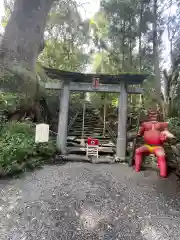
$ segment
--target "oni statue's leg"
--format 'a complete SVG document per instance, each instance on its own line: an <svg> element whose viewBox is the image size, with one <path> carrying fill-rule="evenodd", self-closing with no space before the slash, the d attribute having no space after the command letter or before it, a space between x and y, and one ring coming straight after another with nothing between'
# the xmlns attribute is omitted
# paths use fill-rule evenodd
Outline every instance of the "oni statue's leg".
<svg viewBox="0 0 180 240"><path fill-rule="evenodd" d="M160 176L163 177L167 177L167 165L166 161L165 152L163 147L158 147L154 149L154 154L155 154L157 158L158 164L160 171Z"/></svg>
<svg viewBox="0 0 180 240"><path fill-rule="evenodd" d="M139 172L142 164L143 154L145 153L149 153L149 151L148 147L144 146L140 146L142 147L137 148L135 152L135 168L136 172Z"/></svg>

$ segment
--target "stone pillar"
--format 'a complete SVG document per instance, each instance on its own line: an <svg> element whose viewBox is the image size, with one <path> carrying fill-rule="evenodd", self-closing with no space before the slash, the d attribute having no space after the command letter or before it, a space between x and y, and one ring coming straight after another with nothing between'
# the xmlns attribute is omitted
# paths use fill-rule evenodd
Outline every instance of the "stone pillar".
<svg viewBox="0 0 180 240"><path fill-rule="evenodd" d="M69 85L70 84L65 82L61 91L60 100L59 118L58 123L58 127L57 144L57 150L60 151L61 154L66 154L67 152L66 148L67 140L68 119L69 104L70 94Z"/></svg>
<svg viewBox="0 0 180 240"><path fill-rule="evenodd" d="M116 151L116 156L121 160L119 161L124 161L126 157L126 150L127 132L127 114L128 96L126 86L124 82L121 82L120 85L121 86L120 89L119 103L118 112L118 133Z"/></svg>

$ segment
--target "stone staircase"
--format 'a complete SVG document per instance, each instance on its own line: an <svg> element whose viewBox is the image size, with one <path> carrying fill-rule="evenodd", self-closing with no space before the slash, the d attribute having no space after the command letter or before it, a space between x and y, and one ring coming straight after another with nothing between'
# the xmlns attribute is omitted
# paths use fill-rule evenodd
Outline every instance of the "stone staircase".
<svg viewBox="0 0 180 240"><path fill-rule="evenodd" d="M68 136L71 137L76 137L76 139L81 139L82 137L86 141L88 137L92 137L98 139L101 145L106 145L114 143L113 137L114 138L116 137L114 136L110 136L114 134L113 133L111 134L109 133L108 126L106 126L105 134L103 136L103 131L104 125L102 117L99 114L96 110L91 109L87 108L85 112L84 123L84 131L82 134L83 126L83 110L80 110L76 112L76 117L74 114L74 120L72 117L70 121L69 119L69 123Z"/></svg>

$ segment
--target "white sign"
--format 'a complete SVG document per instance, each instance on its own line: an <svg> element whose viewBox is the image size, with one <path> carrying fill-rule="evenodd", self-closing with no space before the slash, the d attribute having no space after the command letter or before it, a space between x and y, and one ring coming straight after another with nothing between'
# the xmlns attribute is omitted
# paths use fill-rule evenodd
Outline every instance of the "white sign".
<svg viewBox="0 0 180 240"><path fill-rule="evenodd" d="M48 142L49 140L49 125L47 124L40 124L36 125L35 141L37 143Z"/></svg>

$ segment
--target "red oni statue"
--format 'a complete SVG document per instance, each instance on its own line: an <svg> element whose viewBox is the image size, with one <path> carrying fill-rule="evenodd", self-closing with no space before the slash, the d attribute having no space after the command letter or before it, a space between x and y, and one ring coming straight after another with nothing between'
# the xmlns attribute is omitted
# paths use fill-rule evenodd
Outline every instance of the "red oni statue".
<svg viewBox="0 0 180 240"><path fill-rule="evenodd" d="M147 121L142 123L139 130L138 136L143 136L145 144L142 146L136 149L135 156L135 169L138 173L139 172L141 167L143 156L143 155L154 154L157 158L157 163L160 170L160 176L163 177L167 177L167 165L166 160L165 151L163 147L163 143L168 139L170 138L174 138L173 134L171 134L168 130L168 123L166 122L158 122L158 117L159 115L157 111L149 111L148 114L148 119Z"/></svg>

